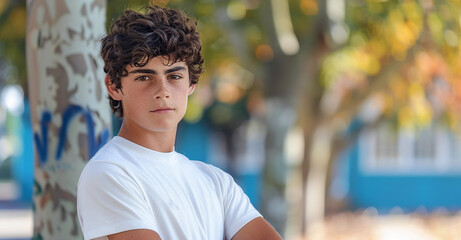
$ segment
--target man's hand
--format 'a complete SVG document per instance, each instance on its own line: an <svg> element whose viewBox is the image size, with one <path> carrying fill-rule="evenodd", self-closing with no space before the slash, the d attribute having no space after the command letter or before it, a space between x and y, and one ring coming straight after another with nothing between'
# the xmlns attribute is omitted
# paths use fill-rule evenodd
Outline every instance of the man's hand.
<svg viewBox="0 0 461 240"><path fill-rule="evenodd" d="M254 219L248 223L236 233L232 239L233 240L281 240L282 238L281 237L275 230L266 220L261 217L259 217Z"/></svg>

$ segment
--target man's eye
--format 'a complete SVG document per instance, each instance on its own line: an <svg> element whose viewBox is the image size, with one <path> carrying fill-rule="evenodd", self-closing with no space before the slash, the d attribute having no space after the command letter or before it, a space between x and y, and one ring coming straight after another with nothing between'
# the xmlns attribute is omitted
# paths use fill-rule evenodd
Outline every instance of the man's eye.
<svg viewBox="0 0 461 240"><path fill-rule="evenodd" d="M145 81L150 80L149 76L142 75L144 76L139 76L135 78L135 80L140 81Z"/></svg>
<svg viewBox="0 0 461 240"><path fill-rule="evenodd" d="M183 77L180 75L172 74L174 75L170 75L169 78L175 80L181 79Z"/></svg>

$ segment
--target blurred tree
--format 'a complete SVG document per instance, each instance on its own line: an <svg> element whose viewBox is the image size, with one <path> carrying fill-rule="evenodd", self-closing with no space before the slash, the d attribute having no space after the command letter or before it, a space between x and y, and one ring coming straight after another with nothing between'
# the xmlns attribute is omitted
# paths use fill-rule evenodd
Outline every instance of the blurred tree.
<svg viewBox="0 0 461 240"><path fill-rule="evenodd" d="M0 2L0 73L0 87L7 84L13 84L13 83L21 85L27 91L26 84L25 43L26 15L26 11L25 0L5 0Z"/></svg>
<svg viewBox="0 0 461 240"><path fill-rule="evenodd" d="M31 105L31 116L33 124L35 152L34 189L34 239L82 239L77 216L76 195L78 178L85 164L108 139L111 126L110 110L105 97L104 74L102 70L103 62L99 55L100 40L105 32L106 1L102 0L58 1L33 0L28 2L27 35L27 61L29 94Z"/></svg>
<svg viewBox="0 0 461 240"><path fill-rule="evenodd" d="M360 129L353 127L370 125L381 119L389 119L396 123L396 127L404 127L417 128L428 124L432 121L443 121L455 128L454 119L459 122L459 107L453 107L452 101L459 100L459 71L460 3L456 1L414 1L410 0L398 1L347 1L344 8L346 16L338 20L332 13L333 4L340 1L327 1L328 28L325 34L329 51L324 59L317 79L319 96L318 101L306 100L314 111L308 114L300 112L300 119L305 129L314 129L306 133L306 158L303 163L303 189L308 189L305 194L307 222L321 219L325 209L320 202L329 202L323 198L327 192L315 192L314 190L327 188L333 162L342 148L356 136ZM347 33L348 38L340 42L342 32ZM352 125L352 121L362 123ZM307 96L313 92L310 88ZM345 31L339 30L343 25Z"/></svg>

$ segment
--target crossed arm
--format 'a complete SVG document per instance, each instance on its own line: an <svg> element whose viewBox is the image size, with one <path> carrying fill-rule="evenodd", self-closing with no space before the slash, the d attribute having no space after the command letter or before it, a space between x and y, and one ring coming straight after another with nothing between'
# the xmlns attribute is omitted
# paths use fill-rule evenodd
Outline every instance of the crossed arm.
<svg viewBox="0 0 461 240"><path fill-rule="evenodd" d="M281 240L282 238L281 237L275 230L266 220L261 217L259 217L254 219L248 223L236 233L232 239L233 240Z"/></svg>
<svg viewBox="0 0 461 240"><path fill-rule="evenodd" d="M261 217L259 217L254 219L248 223L235 234L232 240L281 240L282 238L268 222ZM108 240L161 240L160 236L155 232L151 230L143 229L138 229L122 232L108 236Z"/></svg>

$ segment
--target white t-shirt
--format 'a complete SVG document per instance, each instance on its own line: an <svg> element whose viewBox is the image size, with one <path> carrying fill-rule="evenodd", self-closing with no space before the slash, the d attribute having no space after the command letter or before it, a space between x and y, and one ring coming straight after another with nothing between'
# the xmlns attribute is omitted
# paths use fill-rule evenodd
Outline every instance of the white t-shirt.
<svg viewBox="0 0 461 240"><path fill-rule="evenodd" d="M261 215L251 204L248 198L230 175L215 167L198 161L192 161L177 152L162 153L148 149L123 138L116 136L99 151L95 155L88 163L82 173L78 184L77 203L79 221L84 235L84 239L93 239L133 229L149 229L158 233L163 240L184 239L231 239L245 224Z"/></svg>

